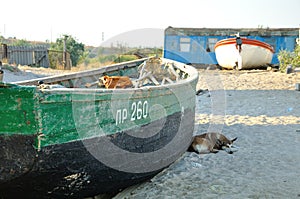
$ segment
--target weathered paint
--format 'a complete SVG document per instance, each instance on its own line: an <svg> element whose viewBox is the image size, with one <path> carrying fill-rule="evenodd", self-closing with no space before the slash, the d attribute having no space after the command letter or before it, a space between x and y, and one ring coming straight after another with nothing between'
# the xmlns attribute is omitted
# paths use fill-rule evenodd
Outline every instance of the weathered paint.
<svg viewBox="0 0 300 199"><path fill-rule="evenodd" d="M215 53L213 48L215 43L220 40L230 38L235 36L233 35L239 32L241 37L245 37L265 42L273 46L275 52L272 59L272 64L278 64L279 62L277 57L280 50L284 50L293 51L296 44L296 40L299 36L299 28L258 28L248 29L244 28L240 29L212 28L177 28L169 27L165 30L164 41L164 57L175 60L185 63L202 64L217 64Z"/></svg>
<svg viewBox="0 0 300 199"><path fill-rule="evenodd" d="M126 130L137 126L144 125L163 116L160 112L165 111L167 116L180 111L182 105L186 108L193 106L191 96L187 95L179 102L176 95L167 87L156 89L141 89L131 93L121 92L114 92L111 90L92 90L83 92L79 89L68 90L63 88L61 91L46 91L39 93L38 116L42 135L41 146L61 143L94 137L112 134ZM130 117L139 117L137 111L143 107L134 107L133 104L143 104L147 102L147 116L134 120ZM116 122L117 111L121 109L122 122ZM176 93L184 93L186 88L179 85L176 89ZM126 110L126 118L124 118L123 110Z"/></svg>
<svg viewBox="0 0 300 199"><path fill-rule="evenodd" d="M0 134L42 134L41 146L61 143L98 136L102 134L107 135L122 131L138 125L143 125L148 123L152 120L160 119L162 110L168 115L181 111L181 106L190 107L193 103L188 95L180 103L170 88L164 87L157 89L152 88L144 89L140 89L132 93L118 92L112 90L94 89L84 91L81 89L69 89L40 91L31 86L12 86L10 87L0 88L0 93L2 101L0 116ZM136 114L137 107L134 114L133 103L143 103L147 101L148 110L147 117L142 117L133 121L130 117ZM116 124L116 115L118 110L127 110L127 115L124 122ZM186 88L179 85L176 89L178 93L184 93ZM159 107L155 109L150 108L154 106ZM38 140L35 145L38 147ZM95 129L102 130L97 132Z"/></svg>
<svg viewBox="0 0 300 199"><path fill-rule="evenodd" d="M27 87L22 87L14 85L0 83L0 119L0 134L22 134L31 135L36 133L37 131L36 109L35 105L36 99L36 87L29 86Z"/></svg>

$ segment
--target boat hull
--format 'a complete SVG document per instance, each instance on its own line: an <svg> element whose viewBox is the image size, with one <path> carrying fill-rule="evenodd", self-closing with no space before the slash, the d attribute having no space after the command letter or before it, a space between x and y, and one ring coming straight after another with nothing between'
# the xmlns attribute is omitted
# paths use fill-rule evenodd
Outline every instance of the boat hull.
<svg viewBox="0 0 300 199"><path fill-rule="evenodd" d="M20 85L10 84L0 84L0 95L4 99L0 105L0 147L1 151L0 156L0 198L14 198L21 195L27 198L80 198L104 194L116 193L129 186L147 180L177 160L187 149L191 142L193 134L195 113L195 90L198 79L197 69L185 65L181 68L185 70L184 75L189 77L176 83L165 85L123 89L95 89L73 88L87 82L82 76L76 79L77 74L72 76L70 81L67 76L52 78L66 85L71 85L75 87L67 88L39 89L28 82L24 82ZM124 74L136 71L132 63L123 66L113 66ZM85 73L88 79L96 79L89 73ZM112 69L111 74L118 73ZM100 69L106 71L110 69Z"/></svg>
<svg viewBox="0 0 300 199"><path fill-rule="evenodd" d="M131 185L144 181L152 177L181 156L186 151L186 147L190 142L193 131L190 127L194 125L194 110L187 109L182 113L175 113L167 117L164 127L154 136L148 138L135 140L130 134L138 132L135 130L131 130L116 134L113 136L92 138L84 141L76 141L68 143L44 147L35 157L34 166L24 174L6 182L0 184L0 195L5 198L13 198L21 195L27 198L81 198L104 193L116 193L120 190ZM127 172L122 170L140 170L144 168L130 168L136 166L130 164L126 165L122 161L123 154L114 154L115 158L120 160L115 163L123 166L119 170L101 162L101 158L90 152L91 148L100 149L111 146L105 144L108 138L111 143L134 153L139 154L136 158L131 160L131 164L142 159L143 153L157 153L149 163L154 165L141 165L142 167L155 168L155 164L158 160L161 166L152 171L138 172ZM151 131L156 126L161 125L161 121L157 121L143 126L139 131ZM11 139L9 145L15 145L21 138L16 136L17 139ZM167 144L173 145L168 148L175 149L172 151L164 149ZM125 144L135 142L135 146ZM112 154L97 154L100 156ZM160 153L161 159L156 158ZM162 137L162 139L157 139L157 137ZM99 150L98 153L104 153ZM109 148L106 150L114 150Z"/></svg>
<svg viewBox="0 0 300 199"><path fill-rule="evenodd" d="M249 39L243 38L242 39L241 52L236 45L235 38L228 38L230 39L225 39L217 42L215 46L215 52L217 61L220 66L224 68L231 69L235 68L240 69L249 69L258 68L264 66L271 63L273 56L274 51L272 46L266 43L256 40Z"/></svg>

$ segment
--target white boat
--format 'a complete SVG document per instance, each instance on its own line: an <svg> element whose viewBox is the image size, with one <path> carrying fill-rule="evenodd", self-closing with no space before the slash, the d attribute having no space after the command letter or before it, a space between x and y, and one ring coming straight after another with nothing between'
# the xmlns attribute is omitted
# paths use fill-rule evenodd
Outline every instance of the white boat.
<svg viewBox="0 0 300 199"><path fill-rule="evenodd" d="M230 38L221 40L216 43L215 48L215 52L218 63L221 67L229 69L252 69L267 65L271 63L274 52L274 50L272 46L264 42L252 39L244 38L236 37L238 38Z"/></svg>

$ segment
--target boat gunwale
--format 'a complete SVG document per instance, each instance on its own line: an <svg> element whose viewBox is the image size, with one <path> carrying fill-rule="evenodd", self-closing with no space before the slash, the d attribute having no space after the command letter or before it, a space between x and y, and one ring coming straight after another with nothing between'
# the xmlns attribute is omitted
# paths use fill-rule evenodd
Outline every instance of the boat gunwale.
<svg viewBox="0 0 300 199"><path fill-rule="evenodd" d="M261 47L270 51L273 53L275 52L273 47L269 44L265 42L253 39L245 38L241 38L242 40L242 45L246 44L248 45L252 45L256 46ZM218 47L226 45L235 44L236 44L236 38L228 38L226 39L225 39L218 41L215 45L214 49L216 50Z"/></svg>

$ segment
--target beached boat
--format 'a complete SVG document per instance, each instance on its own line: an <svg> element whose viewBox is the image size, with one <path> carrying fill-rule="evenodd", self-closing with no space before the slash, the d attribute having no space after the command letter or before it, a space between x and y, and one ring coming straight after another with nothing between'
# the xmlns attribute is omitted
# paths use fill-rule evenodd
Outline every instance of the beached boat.
<svg viewBox="0 0 300 199"><path fill-rule="evenodd" d="M98 69L65 75L55 76L13 83L0 83L0 198L20 196L27 198L80 198L107 193L115 193L126 187L146 180L152 177L174 162L186 151L192 140L195 111L195 91L199 73L193 67L171 60L150 58L112 65ZM125 76L130 78L132 85L119 88L116 83L115 89L102 88L98 79L120 77ZM105 81L105 87L109 86Z"/></svg>
<svg viewBox="0 0 300 199"><path fill-rule="evenodd" d="M237 37L239 38L230 38L218 41L215 46L215 52L217 61L220 66L224 68L231 69L252 69L261 67L265 66L271 63L274 51L272 46L264 42L258 40L243 38Z"/></svg>

